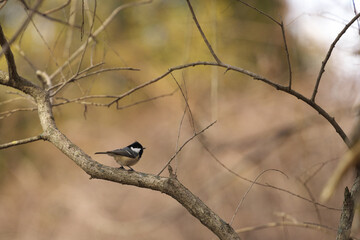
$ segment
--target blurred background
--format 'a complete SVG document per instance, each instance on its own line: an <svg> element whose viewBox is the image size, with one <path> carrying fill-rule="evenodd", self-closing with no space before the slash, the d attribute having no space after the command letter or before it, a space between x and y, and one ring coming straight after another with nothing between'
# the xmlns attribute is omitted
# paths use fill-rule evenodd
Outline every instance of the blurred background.
<svg viewBox="0 0 360 240"><path fill-rule="evenodd" d="M298 99L241 74L210 66L197 66L178 71L122 99L109 107L103 106L115 98L91 98L80 101L80 97L97 95L118 96L139 85L159 77L172 67L196 61L214 61L198 31L185 1L157 1L125 8L112 17L105 30L95 36L95 40L88 44L79 69L81 52L74 61L66 62L87 39L90 31L95 32L118 7L135 1L97 1L94 24L92 24L95 4L94 0L85 0L83 13L81 1L43 1L38 10L43 13L64 5L61 9L44 16L36 14L12 45L19 73L40 86L36 71L44 72L51 77L52 87L69 79L78 71L103 63L89 72L121 67L134 67L141 71L116 70L94 74L68 84L53 96L54 116L59 129L70 139L98 162L115 167L119 167L110 157L94 155L94 152L124 147L136 140L142 143L146 149L140 162L133 168L137 171L157 174L183 143L193 135L191 120L182 92L187 97L197 132L216 120L215 124L201 135L201 142L196 137L178 154L172 165L180 181L227 222L233 218L233 227L238 230L248 227L261 226L272 222L295 221L318 224L324 226L319 229L289 226L266 227L259 230L244 231L239 234L244 239L327 239L335 237L342 204L344 187L352 185L353 173L348 174L325 207L313 204L310 200L317 202L322 189L346 149L346 145L330 124L313 109ZM0 239L217 239L214 235L172 198L158 192L92 179L63 154L48 142L38 142L0 150ZM200 0L192 3L198 20L219 58L225 63L249 70L279 84L288 85L289 71L280 27L268 18L238 1ZM319 1L278 0L264 1L257 0L250 3L278 21L284 22L292 68L293 89L310 98L322 62L332 41L354 15L353 2ZM358 23L354 23L336 47L324 73L316 100L319 105L332 115L349 136L355 120L358 101L359 31ZM32 100L14 90L0 85L0 144L40 134L42 130ZM8 39L15 35L30 13L20 1L7 1L0 11L0 22ZM238 176L276 187L253 185ZM3 56L0 60L0 70L8 70ZM356 221L352 235L360 237ZM38 1L26 1L29 8L33 8ZM241 201L236 216L233 214ZM56 71L64 64L62 71ZM84 23L83 34L80 27ZM169 176L166 170L162 175Z"/></svg>

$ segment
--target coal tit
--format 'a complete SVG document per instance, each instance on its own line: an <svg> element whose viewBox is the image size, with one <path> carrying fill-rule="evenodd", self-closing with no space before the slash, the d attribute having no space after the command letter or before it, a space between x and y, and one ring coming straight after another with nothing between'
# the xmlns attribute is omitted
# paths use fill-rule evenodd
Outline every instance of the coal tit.
<svg viewBox="0 0 360 240"><path fill-rule="evenodd" d="M124 165L125 166L129 167L131 171L135 171L129 166L135 165L140 159L143 153L144 147L137 141L124 148L112 150L113 151L99 152L94 153L97 154L106 154L112 156L117 163L121 165L120 169L124 169Z"/></svg>

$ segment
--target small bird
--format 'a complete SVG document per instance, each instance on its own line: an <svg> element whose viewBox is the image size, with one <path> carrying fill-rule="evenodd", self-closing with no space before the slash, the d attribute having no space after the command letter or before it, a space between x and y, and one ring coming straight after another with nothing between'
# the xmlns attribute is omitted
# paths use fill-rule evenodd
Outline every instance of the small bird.
<svg viewBox="0 0 360 240"><path fill-rule="evenodd" d="M131 171L135 171L129 166L135 165L140 159L143 153L144 147L137 141L124 148L112 150L113 151L99 152L94 153L97 154L106 154L112 156L117 163L121 165L120 169L124 169L124 165L125 166L129 167Z"/></svg>

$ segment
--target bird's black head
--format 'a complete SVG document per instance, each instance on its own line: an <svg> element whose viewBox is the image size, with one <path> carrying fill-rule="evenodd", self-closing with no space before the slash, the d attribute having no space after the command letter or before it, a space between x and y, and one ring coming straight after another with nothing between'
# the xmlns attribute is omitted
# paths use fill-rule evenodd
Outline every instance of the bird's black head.
<svg viewBox="0 0 360 240"><path fill-rule="evenodd" d="M130 148L140 149L139 156L140 157L142 156L143 150L144 149L146 149L137 141L128 146Z"/></svg>

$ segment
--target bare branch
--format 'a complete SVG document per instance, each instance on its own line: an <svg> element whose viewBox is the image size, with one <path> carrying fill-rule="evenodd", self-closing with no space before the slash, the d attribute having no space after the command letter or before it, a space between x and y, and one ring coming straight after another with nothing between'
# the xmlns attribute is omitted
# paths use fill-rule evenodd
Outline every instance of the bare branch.
<svg viewBox="0 0 360 240"><path fill-rule="evenodd" d="M36 73L37 78L41 81L43 88L47 90L52 87L52 83L47 73L44 71L37 70Z"/></svg>
<svg viewBox="0 0 360 240"><path fill-rule="evenodd" d="M15 113L19 112L28 111L35 111L38 109L35 107L33 108L20 108L14 109L7 111L1 112L0 115L0 119L3 119L10 116Z"/></svg>
<svg viewBox="0 0 360 240"><path fill-rule="evenodd" d="M156 100L157 99L166 97L171 96L178 90L174 90L174 91L170 93L157 96L143 100L130 104L123 106L117 106L118 111L119 110L127 108L140 104Z"/></svg>
<svg viewBox="0 0 360 240"><path fill-rule="evenodd" d="M122 98L140 89L160 80L165 77L172 72L178 70L186 68L200 65L209 66L216 66L224 68L228 71L230 70L241 73L253 78L254 80L258 80L280 91L285 92L297 98L306 103L314 109L330 123L339 135L343 140L345 144L349 147L350 143L349 139L345 133L336 121L334 117L331 116L320 106L295 90L289 88L273 82L262 76L241 68L233 66L223 63L207 62L201 61L199 62L190 63L170 68L167 72L160 76L135 88L132 89L122 95L117 99L110 103L109 102L109 106L118 101Z"/></svg>
<svg viewBox="0 0 360 240"><path fill-rule="evenodd" d="M4 0L0 2L1 3L0 6L0 10L5 6L8 1L9 0Z"/></svg>
<svg viewBox="0 0 360 240"><path fill-rule="evenodd" d="M312 102L315 102L315 98L318 91L318 89L320 82L322 76L325 71L325 67L331 55L333 50L334 50L335 46L340 39L345 33L352 24L360 17L360 13L359 13L349 21L342 30L337 36L330 46L330 47L326 55L324 60L323 60L316 82L311 99Z"/></svg>
<svg viewBox="0 0 360 240"><path fill-rule="evenodd" d="M337 208L329 207L323 204L316 202L313 201L298 194L292 192L286 189L280 188L267 183L261 183L253 181L240 175L229 168L219 160L202 141L200 141L203 147L215 161L230 173L242 180L246 181L250 183L255 184L259 186L271 188L291 195L295 197L308 202L325 208L331 210L337 211L341 211L341 209Z"/></svg>
<svg viewBox="0 0 360 240"><path fill-rule="evenodd" d="M186 105L182 115L181 120L179 125L178 134L177 138L176 143L175 151L177 151L179 146L179 143L181 132L183 121L187 111L189 114L189 118L192 129L194 134L196 133L195 123L194 119L190 106L188 102L188 98L186 92L186 88L185 79L184 82L184 86L185 90L182 89L182 88L172 73L171 74L171 75L173 79L176 83L181 92L182 95L184 99ZM175 160L175 175L177 172L178 162L178 158L176 155Z"/></svg>
<svg viewBox="0 0 360 240"><path fill-rule="evenodd" d="M259 9L241 0L236 0L239 2L256 11L262 15L268 18L275 23L281 26L283 24L281 23L280 22L276 20L272 17Z"/></svg>
<svg viewBox="0 0 360 240"><path fill-rule="evenodd" d="M81 55L76 74L78 74L80 71L83 60L86 52L89 41L92 36L92 31L94 26L96 13L97 5L97 0L95 0L94 3L93 17L92 20L89 31L89 34L87 40L85 41L85 45ZM84 0L82 0L82 24L81 39L82 39L84 28Z"/></svg>
<svg viewBox="0 0 360 240"><path fill-rule="evenodd" d="M291 65L290 56L287 44L285 32L285 28L283 22L281 22L281 25L280 25L282 33L284 44L286 56L288 66L289 76L289 84L288 86L290 90L292 87L292 70Z"/></svg>
<svg viewBox="0 0 360 240"><path fill-rule="evenodd" d="M308 194L310 198L313 202L316 202L316 200L313 194L308 186L306 182L303 183L304 187L308 193ZM315 211L318 219L319 223L322 223L322 220L318 206L315 204L313 204L314 206Z"/></svg>
<svg viewBox="0 0 360 240"><path fill-rule="evenodd" d="M71 0L67 0L67 2L66 2L62 5L60 5L60 6L49 10L44 12L44 14L48 15L49 14L56 12L66 7L70 4Z"/></svg>
<svg viewBox="0 0 360 240"><path fill-rule="evenodd" d="M171 68L166 72L160 76L154 79L140 85L126 92L108 104L109 107L123 98L135 92L164 78L171 73L178 70L186 68L200 65L209 66L216 66L226 68L226 72L230 70L241 73L253 78L254 80L258 80L280 91L285 92L297 98L306 103L314 109L330 123L349 148L350 144L350 141L345 133L336 121L334 117L330 116L323 108L308 98L296 91L285 86L275 83L264 77L239 67L232 66L228 64L222 63L210 62L198 61L200 62L195 62L177 66Z"/></svg>
<svg viewBox="0 0 360 240"><path fill-rule="evenodd" d="M289 74L289 89L291 89L292 85L292 71L290 57L287 44L285 32L285 28L283 22L280 22L276 20L272 17L259 9L241 0L236 0L239 2L256 11L269 19L273 22L280 26L282 34L285 49L287 64L288 64Z"/></svg>
<svg viewBox="0 0 360 240"><path fill-rule="evenodd" d="M251 227L247 227L241 228L236 230L237 233L242 233L254 231L268 228L281 227L285 226L298 227L316 230L327 232L329 231L336 232L336 229L324 225L314 224L316 223L298 222L286 221L283 221L279 222L272 222L265 224Z"/></svg>
<svg viewBox="0 0 360 240"><path fill-rule="evenodd" d="M0 27L0 44L3 49L5 49L5 57L7 62L8 68L9 77L9 81L16 81L19 77L18 73L17 72L15 61L13 54L9 46L9 44L7 41L1 26Z"/></svg>
<svg viewBox="0 0 360 240"><path fill-rule="evenodd" d="M116 182L122 184L131 185L143 188L147 188L164 193L172 197L180 203L188 212L194 216L205 226L209 229L221 239L240 239L232 227L224 221L198 198L177 180L173 175L169 178L137 172L131 172L102 165L95 161L81 149L73 143L61 132L57 128L52 111L52 106L48 92L34 85L29 85L27 80L20 78L18 85L13 87L20 89L29 88L24 92L31 95L36 101L38 108L38 114L41 126L44 132L41 137L51 143L77 164L81 168L94 179L101 179ZM0 37L3 44L5 38L1 30ZM7 79L0 76L1 84ZM213 123L206 128L213 125ZM20 85L27 84L24 86Z"/></svg>
<svg viewBox="0 0 360 240"><path fill-rule="evenodd" d="M36 13L38 15L51 21L57 22L71 27L80 28L79 26L76 26L69 23L60 19L52 17L47 14L49 14L48 11L44 13L43 13L39 11L35 8L30 8L26 3L24 0L20 1L22 2L26 10ZM61 9L67 6L71 1L72 0L68 0L68 3L66 3L62 6L61 6L56 9L49 10L53 12Z"/></svg>
<svg viewBox="0 0 360 240"><path fill-rule="evenodd" d="M53 86L50 90L57 88L51 95L52 96L54 96L59 92L68 84L77 80L79 80L90 76L95 75L106 72L111 71L128 70L133 71L137 71L141 70L136 68L126 67L111 68L101 69L90 73L86 73L89 71L103 64L104 63L100 63L89 67L75 74L67 80L61 83L59 83Z"/></svg>
<svg viewBox="0 0 360 240"><path fill-rule="evenodd" d="M338 229L339 229L336 240L346 240L350 239L351 230L354 214L354 210L355 204L354 199L350 192L348 188L346 186L344 193L343 210L341 214L339 225Z"/></svg>
<svg viewBox="0 0 360 240"><path fill-rule="evenodd" d="M8 42L7 46L2 46L2 50L0 52L0 57L6 52L9 47L17 38L21 33L27 26L32 18L35 12L32 10L22 25L18 29L11 39ZM34 10L38 9L40 6L43 0L38 0L34 8Z"/></svg>
<svg viewBox="0 0 360 240"><path fill-rule="evenodd" d="M221 62L220 60L215 53L212 47L208 41L197 19L191 4L190 1L191 0L186 0L188 5L194 21L202 37L210 52L214 58L216 62L220 64Z"/></svg>
<svg viewBox="0 0 360 240"><path fill-rule="evenodd" d="M186 145L188 143L192 140L197 136L205 131L216 123L216 121L213 122L209 125L200 131L194 134L193 136L183 143L183 144L169 160L159 173L156 175L158 176L163 172L172 161L178 154Z"/></svg>
<svg viewBox="0 0 360 240"><path fill-rule="evenodd" d="M92 95L88 96L81 97L74 99L69 99L71 100L62 97L56 98L58 99L65 100L62 102L53 104L52 106L55 107L71 103L76 103L84 105L100 107L107 107L108 105L109 104L93 102L85 101L84 102L85 99L98 98L116 98L119 96L101 95ZM137 105L148 102L153 101L157 99L165 97L171 96L178 90L176 90L172 92L167 94L164 94L150 98L135 102L127 105L121 106L117 106L117 110L120 110L128 108Z"/></svg>
<svg viewBox="0 0 360 240"><path fill-rule="evenodd" d="M232 217L229 223L231 226L240 208L246 197L252 188L254 184L256 184L258 179L265 173L269 171L274 171L279 172L288 178L288 176L284 173L281 171L277 169L269 169L262 171L255 179L249 187L243 196L238 204Z"/></svg>
<svg viewBox="0 0 360 240"><path fill-rule="evenodd" d="M193 128L194 134L196 130L195 129L195 124L192 112L186 96L178 82L175 78L171 72L171 75L173 78L175 82L180 90L185 102L186 106L187 110L188 109L190 119L191 127Z"/></svg>
<svg viewBox="0 0 360 240"><path fill-rule="evenodd" d="M43 135L37 135L39 136L30 137L25 139L19 140L15 140L11 142L3 144L0 144L0 149L10 148L11 147L20 145L25 144L36 141L40 140L44 140L42 136Z"/></svg>
<svg viewBox="0 0 360 240"><path fill-rule="evenodd" d="M109 16L98 29L93 32L92 37L87 40L89 43L92 42L95 37L101 33L114 18L119 12L127 8L144 4L147 4L153 2L150 0L145 0L143 1L135 2L122 5L113 10L113 11ZM70 63L80 54L88 43L84 43L69 57L67 61L62 64L57 70L50 75L50 79L52 79L56 76Z"/></svg>

